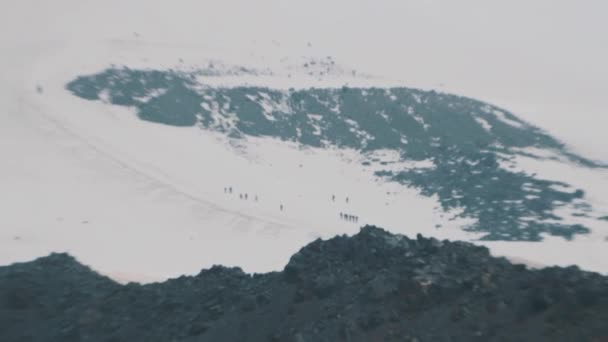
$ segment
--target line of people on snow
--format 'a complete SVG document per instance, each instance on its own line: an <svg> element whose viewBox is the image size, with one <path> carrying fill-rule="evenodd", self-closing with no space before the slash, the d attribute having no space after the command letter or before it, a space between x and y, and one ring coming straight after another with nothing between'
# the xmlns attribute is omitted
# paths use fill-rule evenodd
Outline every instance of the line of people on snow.
<svg viewBox="0 0 608 342"><path fill-rule="evenodd" d="M239 193L239 198L243 200L248 200L249 198L248 193ZM225 187L224 189L224 193L228 194L232 194L233 192L232 187ZM256 195L254 195L254 201L258 202L258 196Z"/></svg>
<svg viewBox="0 0 608 342"><path fill-rule="evenodd" d="M332 202L335 202L336 198L336 196L334 195L332 195ZM345 200L346 203L349 203L349 197L346 197Z"/></svg>
<svg viewBox="0 0 608 342"><path fill-rule="evenodd" d="M358 222L359 217L355 215L348 214L340 212L340 218L347 221L354 222ZM248 193L239 193L239 199L243 200L247 200L250 198L249 197ZM227 194L232 194L233 192L233 188L231 187L224 187L224 193ZM282 211L284 210L284 205L281 203L279 206L279 210ZM258 198L257 194L255 195L254 196L254 201L258 202ZM336 196L332 194L332 201L336 201ZM349 197L346 197L345 200L346 203L349 203Z"/></svg>
<svg viewBox="0 0 608 342"><path fill-rule="evenodd" d="M248 200L249 198L249 197L248 193L239 193L239 199L244 200ZM232 187L224 187L224 193L227 194L232 194L233 192L233 191ZM256 193L253 198L255 202L258 202L258 196ZM280 211L283 211L284 207L281 203L279 207Z"/></svg>
<svg viewBox="0 0 608 342"><path fill-rule="evenodd" d="M239 194L239 198L243 200L248 200L249 198L248 194L246 193L244 194ZM258 202L258 197L256 194L254 197L254 201Z"/></svg>
<svg viewBox="0 0 608 342"><path fill-rule="evenodd" d="M355 215L348 214L340 212L340 214L339 214L341 219L352 222L358 222L359 217Z"/></svg>
<svg viewBox="0 0 608 342"><path fill-rule="evenodd" d="M340 212L339 215L340 215L340 219L345 220L351 222L358 222L359 218L358 216ZM336 200L336 195L334 194L333 193L331 198L332 202L335 202ZM350 197L345 197L345 201L348 205L350 199L348 198Z"/></svg>

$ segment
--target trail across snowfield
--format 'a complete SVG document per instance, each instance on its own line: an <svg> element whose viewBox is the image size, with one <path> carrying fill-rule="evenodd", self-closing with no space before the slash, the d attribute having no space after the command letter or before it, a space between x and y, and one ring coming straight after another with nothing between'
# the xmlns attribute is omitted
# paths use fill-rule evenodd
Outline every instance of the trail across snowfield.
<svg viewBox="0 0 608 342"><path fill-rule="evenodd" d="M459 230L466 220L450 220L454 214L440 212L436 199L419 196L415 190L377 180L360 162L362 156L354 151L308 149L267 139L230 140L224 136L197 128L177 128L140 121L130 109L79 99L64 89L66 83L79 75L97 72L113 63L133 67L169 68L181 65L179 59L195 66L211 58L240 64L244 51L217 38L178 35L141 26L153 22L126 19L122 12L105 31L99 17L78 2L64 1L28 13L28 1L14 7L33 21L30 28L11 17L2 21L13 29L2 28L2 76L0 88L0 264L29 260L56 251L68 251L86 264L121 281L153 281L198 272L200 268L218 264L241 266L245 271L258 272L281 269L292 254L314 238L356 233L361 225L369 223L412 236L417 233L442 238L473 240L477 237ZM551 237L542 243L485 242L494 253L546 265L577 264L589 270L608 272L608 244L603 240L608 234L608 224L581 218L594 232L570 242ZM562 163L540 165L523 159L518 165L548 178L570 172L573 185L584 188L596 209L608 212L608 174L604 171L590 171ZM242 79L235 82L259 83L277 87L361 85L396 83L386 79L338 75L322 81L304 76L297 78L278 77ZM267 52L270 58L253 52L246 61L253 67L282 68L282 48ZM357 223L340 219L340 212L360 217ZM124 10L135 14L138 7L128 4ZM146 11L147 15L161 15L161 10ZM291 52L296 61L301 51Z"/></svg>
<svg viewBox="0 0 608 342"><path fill-rule="evenodd" d="M339 212L361 216L360 224L371 222L412 234L425 231L424 227L442 224L446 230L457 223L435 209L437 203L395 184L379 184L361 165L358 154L352 151L305 150L266 139L233 140L196 128L176 128L142 122L128 110L99 103L92 104L71 95L63 88L73 64L65 62L71 54L67 53L54 60L44 59L33 65L34 76L28 84L35 85L35 78L44 80L42 94L26 84L10 100L10 110L3 115L2 153L11 161L3 169L3 202L8 210L2 217L2 263L32 258L55 250L66 250L105 273L142 274L136 277L164 277L196 272L202 267L218 263L241 266L248 271L264 271L280 269L294 252L315 238L357 232L359 225L339 219ZM225 187L233 188L231 194L225 194ZM453 228L452 234L463 235L459 230ZM248 200L238 198L247 194Z"/></svg>

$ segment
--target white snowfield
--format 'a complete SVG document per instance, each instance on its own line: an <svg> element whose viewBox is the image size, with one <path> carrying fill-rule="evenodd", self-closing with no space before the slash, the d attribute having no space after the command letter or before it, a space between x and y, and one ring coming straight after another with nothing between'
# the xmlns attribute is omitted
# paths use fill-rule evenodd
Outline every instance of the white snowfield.
<svg viewBox="0 0 608 342"><path fill-rule="evenodd" d="M154 25L154 21L129 21L123 12L105 32L96 14L78 2L65 0L39 4L33 15L26 10L37 3L28 1L14 3L15 13L30 13L26 24L16 15L0 14L2 39L0 97L0 265L32 259L53 252L68 252L98 271L120 281L152 282L186 274L194 274L214 264L242 267L246 272L263 272L282 269L292 254L314 239L356 233L366 222L412 237L417 233L438 238L474 240L480 236L459 230L468 220L450 220L454 214L440 211L437 199L420 196L415 190L377 179L357 151L312 149L268 139L233 140L198 127L178 128L141 121L131 109L76 98L65 89L65 84L80 75L99 72L112 63L132 67L168 68L180 66L180 58L189 66L205 66L210 59L276 71L274 76L209 78L209 85L255 84L280 88L316 86L367 85L396 85L386 78L353 75L349 70L323 78L309 77L289 64L301 61L299 50L285 60L274 55L248 54L231 45L218 43L209 36L181 36L171 45L171 35L141 25ZM493 253L537 265L576 265L592 271L608 273L608 223L580 218L593 232L569 242L549 236L543 243L485 242ZM573 185L584 189L596 211L608 215L608 172L583 169L564 162L536 162L522 157L517 166L548 179L566 179ZM341 220L340 212L360 217L357 223ZM162 19L163 9L155 7L145 14ZM130 3L120 10L135 14L138 8ZM106 7L97 9L108 15L113 12Z"/></svg>

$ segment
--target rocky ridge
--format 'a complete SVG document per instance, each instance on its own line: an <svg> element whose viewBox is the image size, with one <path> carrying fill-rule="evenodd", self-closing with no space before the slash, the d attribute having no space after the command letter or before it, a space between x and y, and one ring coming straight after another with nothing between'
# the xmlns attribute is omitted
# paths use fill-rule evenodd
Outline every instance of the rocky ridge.
<svg viewBox="0 0 608 342"><path fill-rule="evenodd" d="M264 274L246 274L241 269L217 266L201 271L197 276L184 276L161 283L121 285L96 273L66 254L54 254L29 262L0 267L0 341L370 341L607 341L608 334L608 277L583 271L576 267L530 270L522 265L513 265L505 259L492 257L486 248L462 242L441 241L420 236L414 239L389 233L377 227L367 226L352 237L338 236L328 240L316 240L294 254L283 271Z"/></svg>

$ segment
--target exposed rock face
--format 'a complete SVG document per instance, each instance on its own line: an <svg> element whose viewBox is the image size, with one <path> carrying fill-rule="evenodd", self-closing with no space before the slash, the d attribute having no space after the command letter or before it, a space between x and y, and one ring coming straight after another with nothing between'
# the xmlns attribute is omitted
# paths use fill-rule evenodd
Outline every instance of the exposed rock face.
<svg viewBox="0 0 608 342"><path fill-rule="evenodd" d="M354 237L339 236L326 241L316 240L293 256L283 272L249 275L237 268L213 267L193 277L182 277L161 283L145 285L131 284L123 286L97 274L66 254L55 254L30 262L0 268L0 341L348 341L605 341L608 333L608 278L572 267L530 270L490 256L487 249L460 242L440 241L419 236L415 239L394 235L376 227L366 226Z"/></svg>

